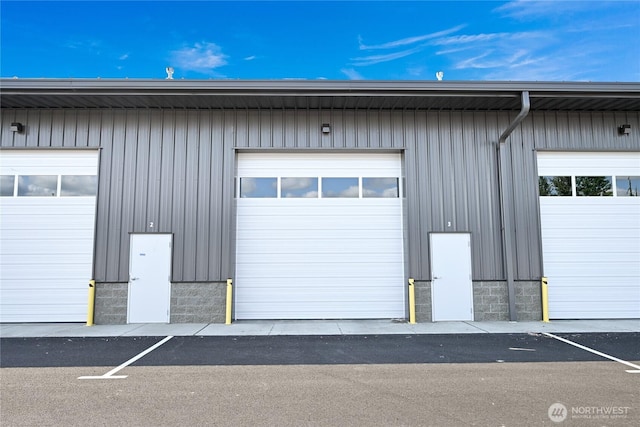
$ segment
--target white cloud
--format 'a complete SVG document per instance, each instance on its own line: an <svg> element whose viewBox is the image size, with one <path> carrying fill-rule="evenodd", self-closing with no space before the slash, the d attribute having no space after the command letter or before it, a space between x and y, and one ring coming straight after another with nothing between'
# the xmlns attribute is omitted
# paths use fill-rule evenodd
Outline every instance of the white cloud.
<svg viewBox="0 0 640 427"><path fill-rule="evenodd" d="M175 67L185 70L195 71L204 73L211 72L216 68L226 65L228 56L222 53L221 48L213 43L204 42L197 43L192 47L186 47L172 52L172 60Z"/></svg>
<svg viewBox="0 0 640 427"><path fill-rule="evenodd" d="M250 55L252 56L248 56L243 59L246 61L251 61L257 58L255 55Z"/></svg>
<svg viewBox="0 0 640 427"><path fill-rule="evenodd" d="M412 44L418 43L423 41L440 37L456 32L460 30L466 26L464 25L459 25L449 29L438 32L428 34L424 35L406 38L381 44L377 45L366 45L362 43L362 39L363 38L359 37L359 46L360 50L389 49Z"/></svg>
<svg viewBox="0 0 640 427"><path fill-rule="evenodd" d="M457 69L477 68L514 68L532 64L546 59L544 58L531 59L528 51L524 49L521 49L515 52L506 54L499 52L488 51L478 56L461 61L456 66Z"/></svg>
<svg viewBox="0 0 640 427"><path fill-rule="evenodd" d="M381 55L371 55L369 56L352 58L351 60L355 66L362 66L371 65L383 62L386 62L401 58L418 52L423 49L420 47L410 49L393 53Z"/></svg>
<svg viewBox="0 0 640 427"><path fill-rule="evenodd" d="M122 55L119 58L119 60L124 60L128 59L129 55L129 53L126 53Z"/></svg>
<svg viewBox="0 0 640 427"><path fill-rule="evenodd" d="M508 37L512 34L508 33L491 33L487 34L463 35L442 38L434 41L429 44L436 45L446 45L459 44L478 43L496 40L496 39Z"/></svg>
<svg viewBox="0 0 640 427"><path fill-rule="evenodd" d="M541 17L556 16L562 16L576 12L587 10L592 10L595 8L605 8L612 2L601 1L597 2L593 1L562 1L540 0L515 0L504 4L494 9L493 11L508 17L519 19L532 19Z"/></svg>
<svg viewBox="0 0 640 427"><path fill-rule="evenodd" d="M364 80L364 77L358 72L354 69L353 68L350 68L346 69L341 69L340 71L344 74L351 80Z"/></svg>

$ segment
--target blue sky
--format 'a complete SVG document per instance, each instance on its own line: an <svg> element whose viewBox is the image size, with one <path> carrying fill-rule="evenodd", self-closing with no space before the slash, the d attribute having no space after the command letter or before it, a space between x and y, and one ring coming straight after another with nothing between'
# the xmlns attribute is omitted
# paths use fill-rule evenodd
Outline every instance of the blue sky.
<svg viewBox="0 0 640 427"><path fill-rule="evenodd" d="M173 66L175 79L435 80L436 71L443 71L445 80L614 81L640 82L640 1L417 1L322 1L249 2L187 1L20 1L2 0L0 4L1 20L0 76L28 78L166 78L165 67Z"/></svg>

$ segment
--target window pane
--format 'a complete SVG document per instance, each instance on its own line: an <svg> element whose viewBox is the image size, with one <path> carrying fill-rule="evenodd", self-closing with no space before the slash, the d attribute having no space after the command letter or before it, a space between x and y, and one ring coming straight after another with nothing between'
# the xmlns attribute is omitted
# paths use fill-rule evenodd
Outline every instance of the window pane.
<svg viewBox="0 0 640 427"><path fill-rule="evenodd" d="M61 176L61 185L60 196L95 196L97 192L97 176L77 175L71 176Z"/></svg>
<svg viewBox="0 0 640 427"><path fill-rule="evenodd" d="M281 197L286 198L318 198L318 178L281 178Z"/></svg>
<svg viewBox="0 0 640 427"><path fill-rule="evenodd" d="M579 196L613 196L612 187L612 181L611 177L601 176L576 176L576 194Z"/></svg>
<svg viewBox="0 0 640 427"><path fill-rule="evenodd" d="M571 176L539 176L539 196L572 196L572 191Z"/></svg>
<svg viewBox="0 0 640 427"><path fill-rule="evenodd" d="M26 196L55 197L57 193L57 176L18 176L18 196Z"/></svg>
<svg viewBox="0 0 640 427"><path fill-rule="evenodd" d="M240 197L245 198L277 198L277 178L262 178L242 177L240 180Z"/></svg>
<svg viewBox="0 0 640 427"><path fill-rule="evenodd" d="M616 176L616 195L620 197L634 196L635 197L640 196L640 176Z"/></svg>
<svg viewBox="0 0 640 427"><path fill-rule="evenodd" d="M395 198L399 197L398 184L398 178L363 178L363 197L380 198Z"/></svg>
<svg viewBox="0 0 640 427"><path fill-rule="evenodd" d="M14 193L14 189L15 175L2 175L0 178L0 196L5 197L12 197Z"/></svg>
<svg viewBox="0 0 640 427"><path fill-rule="evenodd" d="M359 198L359 182L358 178L322 178L322 197L332 198Z"/></svg>

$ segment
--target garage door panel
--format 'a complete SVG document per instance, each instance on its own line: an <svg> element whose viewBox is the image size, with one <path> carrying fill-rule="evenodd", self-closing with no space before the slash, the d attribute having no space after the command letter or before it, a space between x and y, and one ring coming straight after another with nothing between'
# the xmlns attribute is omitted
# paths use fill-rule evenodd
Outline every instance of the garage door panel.
<svg viewBox="0 0 640 427"><path fill-rule="evenodd" d="M3 308L2 321L7 323L16 322L78 322L86 319L86 300L84 303L72 304L68 303L62 304L55 304L29 305L15 306L5 305ZM24 320L27 314L30 320Z"/></svg>
<svg viewBox="0 0 640 427"><path fill-rule="evenodd" d="M638 271L638 263L639 255L638 251L630 251L622 252L618 246L617 251L606 251L602 250L598 251L597 248L589 247L591 248L581 250L577 249L574 253L558 252L550 252L546 254L549 259L548 265L551 266L560 264L564 268L563 264L567 262L571 262L579 269L583 268L587 265L594 264L601 267L601 263L606 263L608 269L616 270L616 266L623 268L631 269L631 271Z"/></svg>
<svg viewBox="0 0 640 427"><path fill-rule="evenodd" d="M274 299L273 294L267 287L247 287L245 291L249 291L266 300L279 301L296 301L305 300L331 303L337 299L337 295L341 301L361 301L365 296L370 301L384 302L391 298L397 298L397 294L384 283L373 284L369 283L365 283L355 284L344 282L330 286L325 282L320 284L310 283L305 281L296 286L282 287L283 291Z"/></svg>
<svg viewBox="0 0 640 427"><path fill-rule="evenodd" d="M556 259L556 256L568 253L591 253L620 252L620 244L611 235L609 238L589 236L587 233L580 233L580 236L571 236L571 238L566 238L569 236L554 236L552 237L546 236L545 239L549 246L548 251L544 254L550 254L549 260ZM629 235L620 230L620 238L624 238ZM640 252L640 245L637 250L632 247L629 250L636 253ZM593 246L593 240L598 238L597 246ZM638 236L640 239L640 232Z"/></svg>
<svg viewBox="0 0 640 427"><path fill-rule="evenodd" d="M91 260L84 263L80 262L64 264L54 264L56 263L44 264L36 263L29 265L3 265L0 280L4 281L23 280L42 280L46 282L58 279L79 280L85 283L92 278L90 273ZM2 284L4 286L11 286Z"/></svg>
<svg viewBox="0 0 640 427"><path fill-rule="evenodd" d="M551 318L640 318L640 242L640 198L612 196L606 197L548 197L540 197L544 273L549 278L549 306ZM540 176L640 176L640 153L538 153L538 171Z"/></svg>
<svg viewBox="0 0 640 427"><path fill-rule="evenodd" d="M92 259L91 255L81 251L72 252L63 253L31 254L17 254L13 253L9 254L2 254L2 258L0 260L0 267L9 269L13 266L19 269L31 268L34 262L33 257L35 256L38 258L37 263L47 268L54 268L58 265L62 266L67 265L74 265L80 262L91 263ZM4 276L1 272L0 276Z"/></svg>
<svg viewBox="0 0 640 427"><path fill-rule="evenodd" d="M242 198L237 202L236 279L236 317L257 319L282 318L378 318L404 316L404 281L401 198L359 198L317 198L313 199L279 198ZM238 157L238 177L316 177L321 184L321 177L400 177L400 155L377 154L372 157L352 154L306 154L244 153Z"/></svg>
<svg viewBox="0 0 640 427"><path fill-rule="evenodd" d="M96 197L51 197L2 197L0 213L0 290L2 297L0 301L0 322L25 322L86 321L87 285L92 273ZM0 160L0 173L12 175L97 175L98 159L97 150L44 150L3 150Z"/></svg>
<svg viewBox="0 0 640 427"><path fill-rule="evenodd" d="M367 230L373 229L377 230L381 230L385 229L398 231L398 224L390 218L399 218L396 215L384 217L374 217L362 215L355 218L325 218L315 221L302 221L296 218L291 218L290 222L284 218L277 220L268 221L264 220L251 222L242 220L238 222L238 234L240 236L253 236L257 232L267 232L271 230L275 232L307 232L311 233L319 231L326 231L337 233L346 231ZM362 217L367 217L367 221L363 224Z"/></svg>
<svg viewBox="0 0 640 427"><path fill-rule="evenodd" d="M401 272L403 268L397 266L393 263L347 262L338 262L334 263L322 262L310 263L291 264L291 268L287 269L282 269L279 264L242 264L237 266L237 274L247 278L274 277L281 278L314 277L319 275L325 278L338 277L362 277L362 271L369 271L367 276L378 275L389 275L393 273Z"/></svg>
<svg viewBox="0 0 640 427"><path fill-rule="evenodd" d="M278 253L254 253L256 256L252 259L237 263L238 266L246 265L249 269L253 265L272 264L284 261L294 264L320 264L347 263L369 263L373 264L382 263L389 263L390 258L389 253L381 254L375 250L370 253L352 253L344 251L339 253L331 251L313 253L311 257L309 253L302 254L293 252L284 254ZM400 250L394 253L397 256L402 255Z"/></svg>
<svg viewBox="0 0 640 427"><path fill-rule="evenodd" d="M69 305L71 301L71 305L86 305L87 299L86 297L88 293L86 285L80 289L78 287L64 288L57 289L55 293L47 293L42 291L45 289L22 289L2 290L1 294L2 298L12 299L14 301L28 301L28 305L42 306L43 305ZM78 295L83 293L85 298L79 298ZM11 304L24 307L26 304Z"/></svg>
<svg viewBox="0 0 640 427"><path fill-rule="evenodd" d="M56 291L60 290L69 289L86 291L88 288L88 280L82 281L79 280L75 277L72 278L53 278L45 280L39 280L35 281L27 279L19 279L13 280L8 284L3 287L0 292L3 296L5 292L12 292L24 290L45 291L55 285Z"/></svg>
<svg viewBox="0 0 640 427"><path fill-rule="evenodd" d="M3 239L3 243L0 247L0 264L9 256L23 257L28 255L33 256L45 256L52 255L46 246L42 245L42 241L47 239L34 239L8 240ZM70 254L82 255L92 250L93 242L91 239L76 239L70 238L66 240L53 239L58 243L58 249L55 255Z"/></svg>
<svg viewBox="0 0 640 427"><path fill-rule="evenodd" d="M575 319L633 319L638 317L638 313L637 308L631 307L620 307L615 311L613 312L606 308L605 309L599 308L599 306L594 304L581 306L580 308L576 308L575 304L569 304L565 305L559 304L556 308L552 309L550 307L550 318Z"/></svg>

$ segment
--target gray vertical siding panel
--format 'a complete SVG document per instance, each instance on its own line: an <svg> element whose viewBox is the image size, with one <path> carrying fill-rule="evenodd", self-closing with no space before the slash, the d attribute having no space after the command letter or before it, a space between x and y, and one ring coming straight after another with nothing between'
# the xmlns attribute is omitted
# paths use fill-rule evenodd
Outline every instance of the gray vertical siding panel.
<svg viewBox="0 0 640 427"><path fill-rule="evenodd" d="M52 147L62 147L64 138L64 130L65 120L64 122L65 114L65 110L52 110L51 134L50 145Z"/></svg>
<svg viewBox="0 0 640 427"><path fill-rule="evenodd" d="M428 260L427 233L426 223L427 219L427 197L424 197L426 191L427 177L426 157L427 145L425 112L408 112L397 119L396 126L403 126L402 134L406 145L405 158L405 179L407 192L406 197L408 231L405 234L409 240L408 251L407 255L409 260L408 271L409 275L417 279L425 277L428 273L426 269Z"/></svg>
<svg viewBox="0 0 640 427"><path fill-rule="evenodd" d="M237 148L249 148L249 142L248 135L249 137L248 126L248 111L235 111L235 118L236 116L235 124L235 128L236 134L235 143Z"/></svg>
<svg viewBox="0 0 640 427"><path fill-rule="evenodd" d="M147 194L141 194L141 198L145 200L146 210L145 227L144 231L161 231L161 225L160 220L161 214L160 209L160 198L162 187L161 179L163 179L162 170L162 160L163 156L162 149L163 125L163 112L155 111L151 113L149 120L149 140L148 144L149 148L148 157L149 164L148 171L148 183ZM149 226L151 221L154 227Z"/></svg>
<svg viewBox="0 0 640 427"><path fill-rule="evenodd" d="M321 113L315 110L306 110L307 121L306 122L307 130L308 146L311 148L326 148L328 149L332 148L332 141L330 136L325 138L325 135L322 135L320 130L321 122L320 115Z"/></svg>
<svg viewBox="0 0 640 427"><path fill-rule="evenodd" d="M135 160L134 171L135 177L133 182L135 186L135 190L133 196L133 226L131 231L140 232L147 230L148 207L147 203L150 185L149 180L150 156L150 137L151 115L150 110L141 110L137 116L137 137L135 143L131 143L131 150L135 150Z"/></svg>
<svg viewBox="0 0 640 427"><path fill-rule="evenodd" d="M185 195L187 176L186 151L187 147L186 134L186 113L183 111L175 111L173 124L174 128L174 148L172 162L173 160L173 179L171 184L173 197L171 205L172 213L171 228L174 232L173 247L173 280L178 281L183 276L184 270L185 234L185 214L186 210Z"/></svg>
<svg viewBox="0 0 640 427"><path fill-rule="evenodd" d="M184 242L183 262L183 273L181 277L181 281L196 281L196 264L197 235L198 195L198 188L199 176L198 159L200 142L199 137L199 119L201 114L197 111L187 112L186 178L185 199Z"/></svg>
<svg viewBox="0 0 640 427"><path fill-rule="evenodd" d="M533 141L532 121L525 119L509 141L512 155L513 169L512 175L508 178L512 181L513 190L508 194L507 204L510 208L514 229L515 247L514 245L516 263L515 276L516 280L525 280L531 278L536 278L532 270L532 266L539 264L539 258L537 229L533 227L537 222L537 210L532 208L527 201L535 200L535 184L533 179L535 159L533 152L525 149L526 141ZM537 274L539 269L535 268Z"/></svg>
<svg viewBox="0 0 640 427"><path fill-rule="evenodd" d="M10 148L14 147L13 136L13 132L11 132L9 128L11 123L15 121L15 115L21 110L5 110L0 112L0 147L6 148Z"/></svg>
<svg viewBox="0 0 640 427"><path fill-rule="evenodd" d="M142 183L136 181L138 133L139 129L138 116L138 110L127 110L124 115L124 144L122 158L123 165L117 180L122 182L120 189L121 193L119 194L121 206L120 212L119 237L119 258L117 266L118 277L127 277L129 269L129 232L136 231L134 228L136 188ZM115 212L111 212L114 217L118 216ZM114 197L118 197L117 193Z"/></svg>
<svg viewBox="0 0 640 427"><path fill-rule="evenodd" d="M37 147L39 143L39 139L42 113L41 110L27 110L25 114L26 118L26 124L27 124L24 147Z"/></svg>
<svg viewBox="0 0 640 427"><path fill-rule="evenodd" d="M122 212L125 187L124 178L125 150L126 126L126 112L120 111L114 111L113 139L111 149L112 153L110 167L110 186L108 194L109 202L108 209L106 212L108 223L108 233L106 240L108 249L106 261L107 267L106 276L106 280L111 281L116 281L121 278L123 269L120 264L123 234L128 230L123 229L122 218Z"/></svg>
<svg viewBox="0 0 640 427"><path fill-rule="evenodd" d="M235 174L235 152L233 148L235 139L238 134L236 123L237 117L233 112L221 112L214 117L212 139L212 169L211 180L212 194L210 204L212 210L211 219L213 226L210 243L211 253L209 270L211 277L217 277L221 279L233 277L234 266L230 263L235 259L235 212L234 208Z"/></svg>
<svg viewBox="0 0 640 427"><path fill-rule="evenodd" d="M36 143L32 147L49 147L53 146L52 142L53 136L53 116L52 111L48 111L42 114L41 119L38 126L39 131L38 134L38 139Z"/></svg>
<svg viewBox="0 0 640 427"><path fill-rule="evenodd" d="M100 111L93 110L89 112L88 122L89 124L89 129L87 129L87 147L100 147L100 134L102 127L102 119L103 113Z"/></svg>
<svg viewBox="0 0 640 427"><path fill-rule="evenodd" d="M110 170L112 154L111 146L112 142L113 120L113 114L109 114L101 112L100 126L97 137L103 147L100 153L99 159L98 178L98 187L96 228L96 232L94 274L94 279L101 281L106 281L106 273L107 267L106 262L108 249L106 240L109 233L108 222L108 211L110 207L109 198L111 183L111 170Z"/></svg>
<svg viewBox="0 0 640 427"><path fill-rule="evenodd" d="M248 132L247 136L248 142L248 147L253 148L268 147L268 145L263 145L266 141L261 140L262 135L260 125L260 111L247 111L247 128Z"/></svg>
<svg viewBox="0 0 640 427"><path fill-rule="evenodd" d="M285 147L285 138L284 136L286 132L284 127L285 125L284 115L282 110L270 110L270 117L268 117L269 122L273 123L271 134L270 136L271 140L271 147L274 148L280 149Z"/></svg>
<svg viewBox="0 0 640 427"><path fill-rule="evenodd" d="M13 118L12 122L15 121L23 124L23 125L27 124L23 133L12 132L8 130L9 126L7 126L7 130L12 134L11 136L13 139L13 146L18 147L24 147L28 146L29 133L31 132L30 126L26 123L30 123L27 120L28 116L27 111L21 110L16 112Z"/></svg>
<svg viewBox="0 0 640 427"><path fill-rule="evenodd" d="M333 141L333 145L337 148L343 148L347 146L345 129L346 129L344 114L340 111L331 111L330 119L327 121L322 123L329 123L331 127L331 131L330 134Z"/></svg>
<svg viewBox="0 0 640 427"><path fill-rule="evenodd" d="M64 118L62 134L62 147L76 147L77 143L76 136L77 136L78 114L77 110L64 110L63 114Z"/></svg>
<svg viewBox="0 0 640 427"><path fill-rule="evenodd" d="M217 138L214 146L218 157L216 173L218 193L215 201L216 225L220 232L220 240L216 241L214 246L217 252L215 270L217 268L220 279L233 278L235 274L235 213L234 192L235 158L234 146L236 133L234 128L235 116L232 112L224 112L222 120L222 124L215 134Z"/></svg>
<svg viewBox="0 0 640 427"><path fill-rule="evenodd" d="M76 118L77 124L76 123L75 146L78 147L87 147L89 142L89 132L90 112L87 110L81 110L77 112Z"/></svg>
<svg viewBox="0 0 640 427"><path fill-rule="evenodd" d="M197 233L194 237L195 239L193 259L195 263L195 281L206 281L208 277L209 255L210 228L211 224L209 205L213 189L211 183L211 177L213 174L211 161L212 159L212 117L214 113L210 112L201 112L199 115L198 132L198 142L197 157L193 164L197 166L197 180L194 198L196 205L196 223L194 229Z"/></svg>
<svg viewBox="0 0 640 427"><path fill-rule="evenodd" d="M345 111L343 114L344 119L343 120L344 147L355 147L357 139L356 118L356 113L353 111Z"/></svg>

